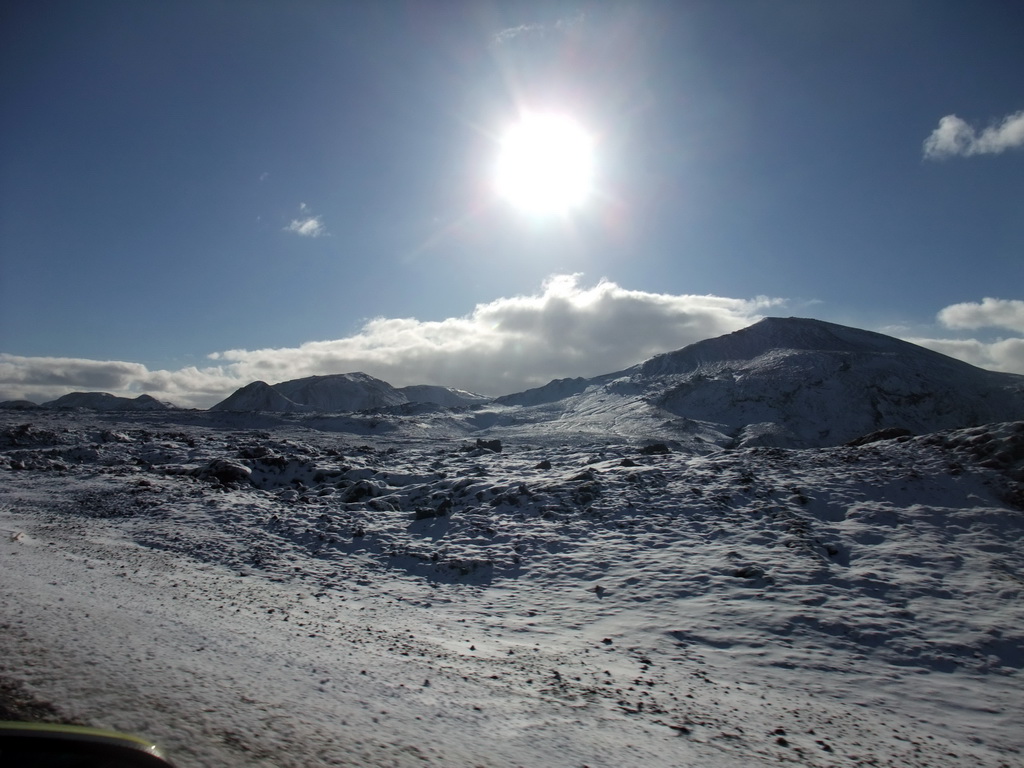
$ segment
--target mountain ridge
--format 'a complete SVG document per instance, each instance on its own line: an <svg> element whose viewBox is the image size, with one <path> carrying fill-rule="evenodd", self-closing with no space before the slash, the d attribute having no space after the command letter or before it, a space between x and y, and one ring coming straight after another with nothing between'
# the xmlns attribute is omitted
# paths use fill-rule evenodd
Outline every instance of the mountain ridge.
<svg viewBox="0 0 1024 768"><path fill-rule="evenodd" d="M120 397L104 392L73 392L54 400L43 403L41 407L45 408L62 409L84 408L88 410L107 411L159 411L172 409L176 406L160 401L145 393L134 398Z"/></svg>
<svg viewBox="0 0 1024 768"><path fill-rule="evenodd" d="M272 385L262 381L253 382L237 390L225 399L207 409L211 411L329 412L354 412L379 409L418 403L429 403L447 407L461 407L480 402L487 402L491 399L451 387L428 385L414 385L397 389L387 382L362 372L351 373L319 375L294 379Z"/></svg>
<svg viewBox="0 0 1024 768"><path fill-rule="evenodd" d="M525 438L547 429L576 441L584 438L671 441L696 451L745 446L816 447L840 444L883 429L902 429L917 434L1024 418L1024 379L1022 375L989 371L883 334L807 318L767 318L744 329L652 357L626 369L596 376L556 379L539 387L492 399L448 387L417 385L400 388L361 372L304 377L274 384L252 381L207 410L212 413L233 412L236 422L244 413L291 414L307 419L315 417L316 428L368 432L405 429L436 436L478 434ZM80 393L53 402L59 407L138 407L134 401L103 394L92 398ZM408 408L417 402L437 408Z"/></svg>

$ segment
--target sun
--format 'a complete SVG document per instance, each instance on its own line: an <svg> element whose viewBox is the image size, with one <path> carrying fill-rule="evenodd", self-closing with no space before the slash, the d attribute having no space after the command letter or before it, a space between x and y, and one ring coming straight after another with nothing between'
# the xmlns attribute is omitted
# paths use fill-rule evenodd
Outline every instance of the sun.
<svg viewBox="0 0 1024 768"><path fill-rule="evenodd" d="M577 122L566 116L557 114L527 114L507 130L501 139L499 155L495 170L495 187L501 197L517 208L534 215L550 215L565 214L586 202L592 192L594 140Z"/></svg>

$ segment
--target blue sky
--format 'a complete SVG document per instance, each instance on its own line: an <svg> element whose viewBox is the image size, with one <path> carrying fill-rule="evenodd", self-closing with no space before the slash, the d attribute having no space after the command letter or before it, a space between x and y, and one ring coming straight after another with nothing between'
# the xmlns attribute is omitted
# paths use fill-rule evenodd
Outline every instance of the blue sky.
<svg viewBox="0 0 1024 768"><path fill-rule="evenodd" d="M256 377L272 382L311 374L363 370L397 384L441 383L500 395L559 376L595 375L774 314L806 316L889 332L991 368L1024 372L1024 8L1020 4L917 1L355 3L298 1L37 2L0 5L0 398L47 399L71 390L144 391L182 404L207 405ZM501 135L525 108L569 114L595 136L595 190L587 204L565 216L534 218L497 199L491 177Z"/></svg>

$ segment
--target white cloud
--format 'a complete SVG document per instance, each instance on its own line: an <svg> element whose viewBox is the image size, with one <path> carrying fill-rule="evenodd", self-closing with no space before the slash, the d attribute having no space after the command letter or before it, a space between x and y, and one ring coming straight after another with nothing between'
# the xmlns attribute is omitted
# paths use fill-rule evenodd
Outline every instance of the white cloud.
<svg viewBox="0 0 1024 768"><path fill-rule="evenodd" d="M1005 117L1001 122L992 125L979 132L965 121L955 115L948 115L940 119L939 125L925 141L923 146L925 158L940 158L957 155L968 156L982 154L998 154L1008 149L1024 146L1024 110Z"/></svg>
<svg viewBox="0 0 1024 768"><path fill-rule="evenodd" d="M938 321L948 328L957 329L1002 328L1024 334L1024 300L1003 300L991 298L984 298L981 303L960 303L946 307L938 313Z"/></svg>
<svg viewBox="0 0 1024 768"><path fill-rule="evenodd" d="M0 354L0 379L5 384L30 383L34 386L75 387L106 389L120 389L126 386L134 379L146 372L145 365L116 361L98 361L77 359L46 357L31 358Z"/></svg>
<svg viewBox="0 0 1024 768"><path fill-rule="evenodd" d="M0 356L0 400L26 398L40 403L74 390L98 389L132 397L143 392L186 406L207 407L257 378L271 383L318 374L363 371L398 386L422 383L448 385L492 395L516 392L558 378L595 375L625 368L653 355L736 330L756 322L768 308L780 306L784 301L762 297L751 299L653 293L627 290L608 280L589 288L580 286L578 275L559 275L548 280L537 294L504 298L478 305L467 316L427 322L409 318L380 318L368 321L358 333L342 339L310 342L291 348L223 351L209 356L214 365L200 369L192 367L174 371L151 371L136 363Z"/></svg>
<svg viewBox="0 0 1024 768"><path fill-rule="evenodd" d="M488 394L503 394L546 383L553 378L595 375L627 367L659 352L676 349L696 341L736 330L761 318L759 312L781 302L769 299L740 300L717 297L658 294L627 290L605 280L590 288L581 288L575 275L550 278L539 294L500 299L477 306L469 316L431 322L408 319L376 319L368 322L358 334L344 339L307 343L293 349L229 350L214 356L243 378L287 379L329 372L361 370L399 386L420 383L445 384Z"/></svg>
<svg viewBox="0 0 1024 768"><path fill-rule="evenodd" d="M328 234L320 216L311 216L305 218L297 219L293 219L288 226L283 229L288 232L294 233L304 237L320 237Z"/></svg>
<svg viewBox="0 0 1024 768"><path fill-rule="evenodd" d="M40 404L74 391L103 391L132 398L144 393L186 407L205 407L225 397L242 384L227 372L215 367L200 369L189 367L173 371L151 371L142 364L120 361L101 361L71 358L39 357L24 357L0 353L0 400L26 399Z"/></svg>
<svg viewBox="0 0 1024 768"><path fill-rule="evenodd" d="M585 18L583 14L562 18L550 23L528 23L504 29L495 34L492 39L492 43L499 46L522 38L535 39L544 38L553 33L564 34L572 31L582 25Z"/></svg>
<svg viewBox="0 0 1024 768"><path fill-rule="evenodd" d="M905 340L988 370L1024 374L1024 338L1011 338L990 342L985 342L975 339L959 340L955 339L905 338Z"/></svg>
<svg viewBox="0 0 1024 768"><path fill-rule="evenodd" d="M989 370L1024 374L1024 338L1014 337L985 341L977 339L917 338L904 336L905 340ZM985 298L980 302L966 302L947 306L938 312L937 320L943 327L953 330L974 330L986 328L1002 329L1024 334L1024 301Z"/></svg>
<svg viewBox="0 0 1024 768"><path fill-rule="evenodd" d="M493 43L499 45L508 42L524 35L543 34L544 27L539 24L524 24L518 26L505 29L495 34L493 38Z"/></svg>

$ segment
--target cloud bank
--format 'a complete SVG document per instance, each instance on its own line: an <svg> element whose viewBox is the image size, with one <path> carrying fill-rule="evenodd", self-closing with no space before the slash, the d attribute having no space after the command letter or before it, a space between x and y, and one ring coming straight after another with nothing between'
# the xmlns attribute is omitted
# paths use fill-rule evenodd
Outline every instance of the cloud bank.
<svg viewBox="0 0 1024 768"><path fill-rule="evenodd" d="M544 384L555 378L596 375L626 368L655 354L744 328L762 318L765 311L783 304L783 300L760 297L752 299L666 294L627 290L608 280L583 288L578 274L551 277L536 294L503 298L477 305L469 315L427 322L409 318L378 318L367 322L359 332L343 339L309 342L290 348L223 351L209 355L210 367L151 371L138 363L0 355L0 400L21 399L43 402L73 391L101 390L129 397L143 393L184 406L208 407L241 386L258 379L272 383L313 375L362 371L398 386L427 383L452 386L489 395L505 394Z"/></svg>
<svg viewBox="0 0 1024 768"><path fill-rule="evenodd" d="M975 339L950 339L910 338L906 340L986 369L1024 374L1024 338L1012 337L999 339L993 342L985 342ZM968 302L951 305L941 310L937 315L938 322L943 326L952 330L993 328L1024 334L1024 301L984 298L980 303Z"/></svg>
<svg viewBox="0 0 1024 768"><path fill-rule="evenodd" d="M376 319L367 323L357 335L337 340L305 343L297 348L225 351L211 357L227 363L236 375L275 381L327 372L362 370L397 385L420 383L447 384L487 394L507 393L542 384L554 378L595 375L629 366L659 352L678 348L695 341L736 330L761 318L760 312L779 301L765 298L745 300L718 297L658 294L627 290L605 280L590 288L580 287L577 274L549 278L538 295L503 298L477 306L469 316L429 322L407 319Z"/></svg>
<svg viewBox="0 0 1024 768"><path fill-rule="evenodd" d="M988 343L973 339L961 340L951 339L907 338L908 341L985 369L1013 373L1024 374L1024 338L1010 338Z"/></svg>
<svg viewBox="0 0 1024 768"><path fill-rule="evenodd" d="M947 327L957 329L975 329L988 327L1005 329L1024 334L1024 300L1005 300L990 298L984 298L981 303L960 303L945 308L938 313L938 321Z"/></svg>
<svg viewBox="0 0 1024 768"><path fill-rule="evenodd" d="M937 159L953 156L969 156L983 154L997 154L1013 148L1024 146L1024 110L1005 117L1001 122L992 125L979 132L965 121L955 115L948 115L940 119L939 125L925 141L923 147L925 159Z"/></svg>

